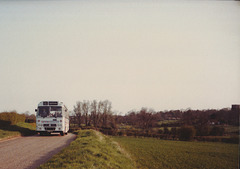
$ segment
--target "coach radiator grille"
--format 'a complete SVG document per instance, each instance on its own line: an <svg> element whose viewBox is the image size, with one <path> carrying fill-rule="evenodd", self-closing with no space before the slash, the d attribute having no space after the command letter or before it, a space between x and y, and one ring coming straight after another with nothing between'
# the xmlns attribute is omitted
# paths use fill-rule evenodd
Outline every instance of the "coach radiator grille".
<svg viewBox="0 0 240 169"><path fill-rule="evenodd" d="M45 130L50 130L51 131L55 130L55 126L54 128L52 127L45 127Z"/></svg>

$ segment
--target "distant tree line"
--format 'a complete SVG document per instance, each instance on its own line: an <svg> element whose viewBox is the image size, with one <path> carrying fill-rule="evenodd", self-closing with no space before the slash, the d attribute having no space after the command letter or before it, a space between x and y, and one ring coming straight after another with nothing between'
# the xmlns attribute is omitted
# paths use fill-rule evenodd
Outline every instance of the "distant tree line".
<svg viewBox="0 0 240 169"><path fill-rule="evenodd" d="M160 119L158 115L159 114L156 114L154 110L145 108L143 108L139 111L130 111L127 115L123 116L118 116L117 120L118 124L121 124L134 126L138 128L145 129L147 129L158 126L157 125L157 123Z"/></svg>
<svg viewBox="0 0 240 169"><path fill-rule="evenodd" d="M177 127L185 125L201 126L213 124L211 125L230 125L239 126L239 112L237 111L233 111L229 109L225 108L220 110L210 109L212 110L193 110L189 109L184 111L176 110L165 111L155 112L153 110L145 108L143 108L139 111L130 111L127 115L118 117L118 122L124 124L129 125L133 125L137 127L143 128L156 127L156 126L161 127ZM171 123L165 123L159 124L160 121L164 121L165 120L175 120L175 122Z"/></svg>
<svg viewBox="0 0 240 169"><path fill-rule="evenodd" d="M71 120L71 122L82 128L92 127L101 131L106 134L119 135L135 136L154 137L169 139L190 140L194 139L201 139L205 136L221 136L225 134L224 125L230 125L239 126L239 111L233 111L226 108L219 110L209 109L211 110L193 110L189 109L185 110L178 110L162 111L156 112L152 109L144 108L138 111L133 110L129 112L125 115L117 115L112 112L111 107L112 109L111 102L107 100L103 101L95 101L97 100L89 101L77 102L74 108L74 115ZM168 123L163 122L167 120L172 121Z"/></svg>

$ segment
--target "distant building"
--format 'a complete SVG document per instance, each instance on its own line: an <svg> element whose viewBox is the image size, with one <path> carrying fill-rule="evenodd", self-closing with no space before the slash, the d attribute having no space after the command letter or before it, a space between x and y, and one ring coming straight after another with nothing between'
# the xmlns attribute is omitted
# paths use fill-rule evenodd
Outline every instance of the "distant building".
<svg viewBox="0 0 240 169"><path fill-rule="evenodd" d="M235 104L233 105L232 106L231 110L234 111L240 111L240 105Z"/></svg>

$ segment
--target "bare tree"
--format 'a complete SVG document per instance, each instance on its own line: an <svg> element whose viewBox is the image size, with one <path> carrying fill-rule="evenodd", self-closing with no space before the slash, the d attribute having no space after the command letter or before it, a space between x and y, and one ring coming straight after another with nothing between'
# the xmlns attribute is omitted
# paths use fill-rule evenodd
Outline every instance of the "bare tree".
<svg viewBox="0 0 240 169"><path fill-rule="evenodd" d="M96 127L97 127L98 115L97 117L98 109L98 104L96 100L93 100L93 103L92 101L90 105L91 111L90 118L93 123L93 126Z"/></svg>
<svg viewBox="0 0 240 169"><path fill-rule="evenodd" d="M96 125L97 127L101 127L102 125L102 116L104 108L104 106L103 101L99 101L97 108L96 121Z"/></svg>
<svg viewBox="0 0 240 169"><path fill-rule="evenodd" d="M82 108L84 116L85 126L90 126L91 124L91 122L87 119L89 119L88 115L89 117L90 105L89 101L84 100L82 106Z"/></svg>
<svg viewBox="0 0 240 169"><path fill-rule="evenodd" d="M83 106L82 102L79 102L79 100L76 104L76 106L74 106L74 110L76 119L77 122L79 127L81 126L81 122L83 113L82 106L83 108L82 104Z"/></svg>
<svg viewBox="0 0 240 169"><path fill-rule="evenodd" d="M154 111L150 109L149 110L146 108L142 108L138 114L137 115L138 125L139 127L144 129L148 129L154 125L153 123L155 122L155 119L153 115L154 115Z"/></svg>
<svg viewBox="0 0 240 169"><path fill-rule="evenodd" d="M102 126L104 127L108 127L108 123L109 117L112 113L111 111L112 105L111 107L111 102L107 100L106 100L104 101L103 102L103 107L102 122Z"/></svg>

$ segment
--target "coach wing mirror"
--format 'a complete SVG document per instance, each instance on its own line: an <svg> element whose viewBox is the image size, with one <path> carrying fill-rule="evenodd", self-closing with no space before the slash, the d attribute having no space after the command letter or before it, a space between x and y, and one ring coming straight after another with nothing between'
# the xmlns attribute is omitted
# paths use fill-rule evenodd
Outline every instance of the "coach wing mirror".
<svg viewBox="0 0 240 169"><path fill-rule="evenodd" d="M35 112L37 112L37 109L35 109Z"/></svg>

